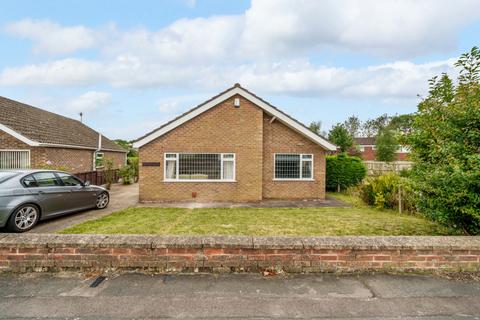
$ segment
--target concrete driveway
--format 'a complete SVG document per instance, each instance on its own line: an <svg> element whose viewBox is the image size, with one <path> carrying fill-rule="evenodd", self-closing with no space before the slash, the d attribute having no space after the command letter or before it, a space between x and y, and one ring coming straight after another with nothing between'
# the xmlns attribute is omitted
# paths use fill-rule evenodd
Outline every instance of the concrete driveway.
<svg viewBox="0 0 480 320"><path fill-rule="evenodd" d="M85 279L79 275L53 275L31 274L23 275L5 274L0 276L0 318L18 319L31 318L66 319L156 319L165 318L268 319L315 318L340 319L480 319L480 282L461 282L426 276L410 275L385 275L337 276L332 274L265 277L250 274L227 275L150 275L128 274L108 279L95 288L89 288L94 279Z"/></svg>
<svg viewBox="0 0 480 320"><path fill-rule="evenodd" d="M60 217L40 222L36 227L28 232L33 233L54 233L74 225L85 221L97 219L110 214L113 212L121 210L137 204L138 202L139 191L138 184L125 185L119 184L114 184L110 191L110 202L108 208L101 210L92 210L75 213Z"/></svg>

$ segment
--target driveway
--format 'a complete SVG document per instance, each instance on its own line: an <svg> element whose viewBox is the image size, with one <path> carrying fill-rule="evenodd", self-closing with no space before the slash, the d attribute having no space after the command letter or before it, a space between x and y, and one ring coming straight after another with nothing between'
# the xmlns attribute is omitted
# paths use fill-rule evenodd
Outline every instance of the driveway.
<svg viewBox="0 0 480 320"><path fill-rule="evenodd" d="M94 220L120 210L136 205L138 201L139 191L138 184L125 185L119 184L113 184L110 193L110 202L108 208L101 210L92 210L75 213L60 217L40 222L36 227L28 232L33 233L54 233L74 225L80 223L90 220Z"/></svg>
<svg viewBox="0 0 480 320"><path fill-rule="evenodd" d="M332 274L265 277L249 274L225 275L157 275L125 274L105 281L95 288L89 287L94 278L86 279L77 274L64 275L32 274L23 275L5 274L0 276L0 318L17 319L33 318L64 319L158 319L162 318L282 319L301 318L348 319L480 319L480 296L480 282L461 282L426 276L412 275L383 275L337 276Z"/></svg>

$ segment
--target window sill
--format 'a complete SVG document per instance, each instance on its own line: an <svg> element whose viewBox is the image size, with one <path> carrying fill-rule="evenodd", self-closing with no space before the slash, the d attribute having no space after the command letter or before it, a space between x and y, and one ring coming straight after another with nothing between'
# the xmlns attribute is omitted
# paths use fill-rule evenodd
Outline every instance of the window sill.
<svg viewBox="0 0 480 320"><path fill-rule="evenodd" d="M202 183L235 183L238 181L234 180L199 180L201 179L195 180L168 180L164 179L163 182L168 183L182 183L184 182L189 183L193 183L197 182Z"/></svg>
<svg viewBox="0 0 480 320"><path fill-rule="evenodd" d="M306 182L313 182L316 180L314 179L282 179L274 178L273 181L280 181L280 182L285 181L289 181Z"/></svg>

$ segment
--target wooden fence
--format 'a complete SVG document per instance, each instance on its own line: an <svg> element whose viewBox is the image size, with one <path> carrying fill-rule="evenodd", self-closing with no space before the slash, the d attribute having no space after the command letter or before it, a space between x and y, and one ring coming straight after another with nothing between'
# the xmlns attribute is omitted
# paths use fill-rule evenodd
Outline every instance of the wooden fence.
<svg viewBox="0 0 480 320"><path fill-rule="evenodd" d="M389 172L399 172L402 170L411 168L413 163L409 161L398 161L387 163L389 162L375 161L364 161L365 164L367 168L367 174L370 175L378 175Z"/></svg>
<svg viewBox="0 0 480 320"><path fill-rule="evenodd" d="M102 185L106 184L106 175L108 171L112 176L113 178L111 182L116 183L120 180L119 171L118 169L116 170L102 171L94 171L77 173L73 174L85 182L88 181L93 185Z"/></svg>

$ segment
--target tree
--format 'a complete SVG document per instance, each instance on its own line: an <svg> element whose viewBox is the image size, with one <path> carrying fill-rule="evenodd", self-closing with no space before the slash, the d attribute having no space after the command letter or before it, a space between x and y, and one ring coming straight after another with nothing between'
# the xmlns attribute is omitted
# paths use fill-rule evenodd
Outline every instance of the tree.
<svg viewBox="0 0 480 320"><path fill-rule="evenodd" d="M475 46L470 52L462 55L455 65L460 68L457 87L447 74L443 74L430 80L430 89L428 95L418 106L418 110L414 116L411 133L406 136L411 152L411 159L415 162L411 174L412 182L417 194L417 208L428 217L451 227L460 229L469 234L480 234L480 81L480 51Z"/></svg>
<svg viewBox="0 0 480 320"><path fill-rule="evenodd" d="M333 127L330 131L328 137L329 140L340 148L341 152L345 152L350 148L353 146L353 139L346 128L345 128L343 124L338 123L338 124Z"/></svg>
<svg viewBox="0 0 480 320"><path fill-rule="evenodd" d="M343 124L344 126L352 137L353 138L357 137L359 134L361 126L361 123L358 117L354 115L351 115Z"/></svg>
<svg viewBox="0 0 480 320"><path fill-rule="evenodd" d="M309 129L313 132L317 134L320 134L321 130L321 121L312 121L309 126Z"/></svg>
<svg viewBox="0 0 480 320"><path fill-rule="evenodd" d="M128 157L138 157L138 153L137 150L134 149L131 142L124 140L120 139L116 139L115 142L117 144L122 147L128 151L127 156Z"/></svg>
<svg viewBox="0 0 480 320"><path fill-rule="evenodd" d="M396 159L396 152L398 148L398 142L393 131L388 129L383 129L379 134L376 139L376 160L380 161L391 162Z"/></svg>
<svg viewBox="0 0 480 320"><path fill-rule="evenodd" d="M364 123L362 127L362 134L367 137L376 137L380 131L384 129L390 122L390 117L386 114L384 114L374 119L370 119L364 122Z"/></svg>

